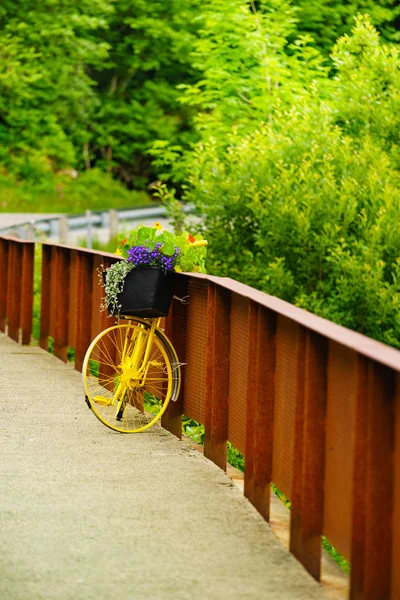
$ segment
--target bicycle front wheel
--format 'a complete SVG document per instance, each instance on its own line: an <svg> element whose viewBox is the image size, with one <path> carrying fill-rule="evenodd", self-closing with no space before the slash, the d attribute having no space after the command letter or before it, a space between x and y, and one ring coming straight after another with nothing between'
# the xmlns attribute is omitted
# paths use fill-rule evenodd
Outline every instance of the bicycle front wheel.
<svg viewBox="0 0 400 600"><path fill-rule="evenodd" d="M86 354L82 368L86 398L96 417L105 425L119 432L134 433L143 431L151 427L159 420L166 409L170 400L176 400L179 393L180 381L180 370L175 351L169 341L160 330L156 329L147 363L143 366L143 357L149 337L150 327L148 322L137 319L130 319L130 323L113 326L100 333L92 342Z"/></svg>

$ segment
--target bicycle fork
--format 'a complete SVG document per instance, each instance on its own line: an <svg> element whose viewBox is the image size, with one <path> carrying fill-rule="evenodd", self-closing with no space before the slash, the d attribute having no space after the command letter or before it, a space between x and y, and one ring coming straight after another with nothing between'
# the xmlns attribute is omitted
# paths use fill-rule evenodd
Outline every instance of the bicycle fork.
<svg viewBox="0 0 400 600"><path fill-rule="evenodd" d="M146 333L144 328L140 331L134 330L132 336L127 335L124 343L124 347L121 358L121 367L122 373L115 393L111 403L113 406L117 401L116 413L117 419L121 421L124 410L123 404L125 399L126 394L130 388L130 383L133 379L137 381L136 387L143 387L145 382L149 366L149 359L156 328L160 325L161 318L153 319L151 325L148 335ZM134 344L133 354L130 356L129 350L132 346ZM139 369L134 367L140 363Z"/></svg>

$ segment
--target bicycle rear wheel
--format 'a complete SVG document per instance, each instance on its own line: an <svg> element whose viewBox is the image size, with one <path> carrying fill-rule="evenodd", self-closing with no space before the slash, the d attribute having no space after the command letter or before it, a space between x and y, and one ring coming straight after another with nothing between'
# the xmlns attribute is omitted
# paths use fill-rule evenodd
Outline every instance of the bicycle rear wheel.
<svg viewBox="0 0 400 600"><path fill-rule="evenodd" d="M97 418L105 425L119 432L134 433L146 430L157 422L165 411L171 399L176 401L180 386L180 368L176 354L171 344L161 331L156 329L146 369L140 372L139 369L151 327L148 322L135 318L124 324L113 326L100 333L92 342L86 354L82 369L86 399Z"/></svg>

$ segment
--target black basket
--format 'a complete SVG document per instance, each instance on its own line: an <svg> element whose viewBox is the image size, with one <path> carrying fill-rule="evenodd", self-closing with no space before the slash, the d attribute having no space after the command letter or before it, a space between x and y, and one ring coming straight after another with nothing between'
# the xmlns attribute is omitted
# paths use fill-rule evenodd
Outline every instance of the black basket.
<svg viewBox="0 0 400 600"><path fill-rule="evenodd" d="M123 291L118 296L118 302L121 306L120 311L121 315L137 316L147 318L167 316L173 295L173 273L164 271L158 267L140 267L134 269L128 273L124 281Z"/></svg>

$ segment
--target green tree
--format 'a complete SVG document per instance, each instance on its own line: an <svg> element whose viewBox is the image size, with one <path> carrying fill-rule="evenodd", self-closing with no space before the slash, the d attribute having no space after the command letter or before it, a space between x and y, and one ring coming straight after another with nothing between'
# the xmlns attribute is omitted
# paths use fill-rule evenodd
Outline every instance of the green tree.
<svg viewBox="0 0 400 600"><path fill-rule="evenodd" d="M234 132L239 137L254 130L260 122L273 122L275 109L280 111L283 105L302 102L302 98L309 97L307 86L311 84L318 86L318 82L325 81L328 67L324 65L324 59L317 50L311 47L307 38L301 38L291 45L291 53L287 52L289 38L296 30L295 10L287 0L276 0L262 3L262 10L257 11L253 3L240 0L232 0L228 3L223 0L204 1L201 11L197 18L198 31L192 45L192 60L200 75L195 82L178 85L182 93L180 100L181 104L195 109L193 121L199 137L207 143L212 138L216 138L218 148L226 148L229 133ZM156 141L152 149L155 164L164 179L170 177L175 181L186 177L186 170L191 168L192 154L176 144L172 147Z"/></svg>
<svg viewBox="0 0 400 600"><path fill-rule="evenodd" d="M398 145L400 89L400 58L397 50L382 45L368 18L358 18L352 36L340 39L332 54L337 74L334 80L322 71L316 55L291 56L289 64L284 50L268 51L279 74L278 85L262 92L256 76L246 90L246 100L232 104L233 90L220 94L216 111L219 121L213 118L212 107L200 118L202 141L197 145L191 158L184 157L190 178L186 198L195 203L204 218L206 236L210 239L209 271L221 275L229 275L385 342L400 346L400 232L398 226L400 211ZM257 106L242 130L235 122L255 99ZM208 90L216 86L215 79L203 83L197 94L207 102ZM266 39L271 29L264 14L261 21ZM208 61L221 62L217 44ZM253 68L253 76L263 63L261 59ZM293 84L289 76L296 74L297 80ZM222 110L227 104L231 112Z"/></svg>
<svg viewBox="0 0 400 600"><path fill-rule="evenodd" d="M93 83L87 73L87 66L99 64L107 57L108 45L97 38L97 31L106 26L105 18L110 12L109 3L105 0L65 0L61 3L54 0L45 0L41 2L4 0L0 8L0 53L2 58L0 66L0 162L20 176L34 179L52 171L75 164L77 148L85 137L85 132L98 103L93 88Z"/></svg>
<svg viewBox="0 0 400 600"><path fill-rule="evenodd" d="M328 57L338 38L349 33L354 24L356 16L360 13L370 15L371 21L387 42L400 42L400 6L396 0L353 0L346 2L339 2L331 0L296 0L295 5L298 9L297 14L298 23L297 28L298 32L311 34L315 41L315 45Z"/></svg>
<svg viewBox="0 0 400 600"><path fill-rule="evenodd" d="M207 140L210 134L226 141L232 129L239 137L255 130L260 122L271 123L289 105L301 105L312 94L322 100L331 97L325 58L337 34L348 31L356 9L368 10L387 38L395 39L386 24L395 24L399 9L391 1L352 0L344 6L321 0L311 8L308 0L204 0L155 0L150 4L142 0L45 0L41 2L4 0L0 8L0 161L3 172L12 172L19 179L35 183L65 169L106 171L131 187L141 188L165 175L172 176L179 195L186 176L184 157L190 162L192 154L184 152L199 139ZM385 97L380 115L375 105L371 104L359 85L357 97L353 95L352 80L341 82L342 104L348 106L337 119L337 124L355 136L365 127L381 129L384 125L391 130L385 149L393 157L397 123L394 95L390 106L385 95L393 89L389 80L387 93L380 84L379 77L395 76L396 62L392 57L392 73L378 71L372 62L381 55L372 53L370 63L363 61L363 72L357 71L360 81L369 80L366 89L372 90L374 83L368 78L377 77L376 85ZM338 60L347 61L347 70L353 72L353 49ZM363 116L357 108L357 102L365 102Z"/></svg>
<svg viewBox="0 0 400 600"><path fill-rule="evenodd" d="M108 60L97 69L91 69L91 75L96 80L100 106L90 126L90 138L87 150L87 162L112 171L127 184L139 187L157 177L148 150L156 140L163 140L170 144L188 145L194 134L190 121L193 110L180 106L177 86L183 82L189 82L199 77L189 52L198 27L195 17L201 8L201 0L190 0L184 3L179 0L156 0L150 3L143 0L115 0L113 12L109 14L104 39L110 48Z"/></svg>

